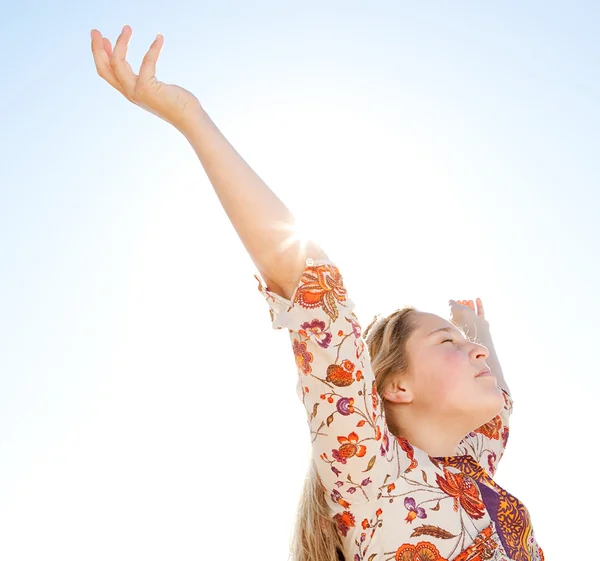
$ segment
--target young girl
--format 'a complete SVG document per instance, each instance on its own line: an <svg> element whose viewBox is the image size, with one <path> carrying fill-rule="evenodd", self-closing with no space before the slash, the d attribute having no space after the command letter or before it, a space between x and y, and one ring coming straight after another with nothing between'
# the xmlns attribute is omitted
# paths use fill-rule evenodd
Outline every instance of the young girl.
<svg viewBox="0 0 600 561"><path fill-rule="evenodd" d="M157 81L154 73L164 37L157 36L144 58L137 76L125 60L132 29L125 25L114 46L96 30L91 31L93 56L99 75L132 102L172 124L187 138L198 156L226 212L261 275L258 288L268 303L274 328L288 329L298 371L298 394L306 408L313 454L300 505L292 550L293 561L454 561L543 561L543 554L536 542L527 508L494 481L493 476L506 445L512 401L495 353L481 301L450 301L451 321L412 308L400 309L362 330L339 271L317 244L292 241L293 215L227 142L194 96L182 88Z"/></svg>

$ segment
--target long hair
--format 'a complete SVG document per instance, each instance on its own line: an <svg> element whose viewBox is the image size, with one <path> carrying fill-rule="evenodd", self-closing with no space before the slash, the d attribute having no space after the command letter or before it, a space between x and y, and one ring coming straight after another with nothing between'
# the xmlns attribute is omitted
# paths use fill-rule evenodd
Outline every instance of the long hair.
<svg viewBox="0 0 600 561"><path fill-rule="evenodd" d="M294 531L291 546L291 561L345 561L342 542L326 499L326 491L318 474L315 462L311 459L298 506ZM414 313L416 309L412 307L406 307L395 311L386 317L376 317L369 325L364 332L372 367L375 377L376 388L385 409L385 401L382 397L385 387L393 374L406 372L410 366L406 346L406 342L415 328Z"/></svg>

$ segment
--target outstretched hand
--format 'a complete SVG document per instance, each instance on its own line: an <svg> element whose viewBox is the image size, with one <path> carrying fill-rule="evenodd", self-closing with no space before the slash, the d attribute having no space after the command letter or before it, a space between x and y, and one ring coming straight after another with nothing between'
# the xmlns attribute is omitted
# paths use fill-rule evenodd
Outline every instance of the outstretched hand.
<svg viewBox="0 0 600 561"><path fill-rule="evenodd" d="M155 75L157 62L164 42L163 36L159 34L151 45L143 59L138 76L135 74L126 59L128 44L132 34L132 28L126 25L117 39L113 50L110 40L94 29L91 34L93 56L98 74L131 102L158 116L183 132L186 125L190 123L191 119L201 113L202 109L198 99L188 91L178 86L166 84L156 79Z"/></svg>
<svg viewBox="0 0 600 561"><path fill-rule="evenodd" d="M479 339L481 334L489 332L489 324L485 317L484 307L481 299L477 298L475 301L471 300L449 300L450 312L450 321L455 325L464 331L468 338L476 340Z"/></svg>

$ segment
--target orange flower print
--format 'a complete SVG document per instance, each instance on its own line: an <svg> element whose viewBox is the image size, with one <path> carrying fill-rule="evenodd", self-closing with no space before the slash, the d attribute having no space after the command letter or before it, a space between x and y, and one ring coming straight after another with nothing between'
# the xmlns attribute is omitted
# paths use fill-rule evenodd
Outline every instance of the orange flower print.
<svg viewBox="0 0 600 561"><path fill-rule="evenodd" d="M347 359L342 362L342 367L346 370L352 373L353 372L354 372L355 367L354 363Z"/></svg>
<svg viewBox="0 0 600 561"><path fill-rule="evenodd" d="M329 317L335 322L338 317L338 302L345 302L347 292L343 285L342 277L337 267L330 265L320 265L307 267L304 272L295 295L294 302L298 302L302 307L310 309L322 308Z"/></svg>
<svg viewBox="0 0 600 561"><path fill-rule="evenodd" d="M308 351L306 343L294 340L293 345L293 350L297 366L303 373L307 375L312 372L311 362L313 361L313 354Z"/></svg>
<svg viewBox="0 0 600 561"><path fill-rule="evenodd" d="M447 559L442 557L437 548L431 542L419 542L417 545L407 544L402 545L397 551L395 557L394 556L395 561L448 561Z"/></svg>
<svg viewBox="0 0 600 561"><path fill-rule="evenodd" d="M348 535L347 534L349 529L355 526L355 517L350 511L346 510L342 513L337 513L333 518L336 523L339 530L344 537Z"/></svg>
<svg viewBox="0 0 600 561"><path fill-rule="evenodd" d="M503 425L500 416L496 416L491 420L475 430L474 432L479 433L491 439L495 440L499 440L500 436L500 431Z"/></svg>
<svg viewBox="0 0 600 561"><path fill-rule="evenodd" d="M454 498L454 510L458 511L459 504L467 513L471 518L478 519L482 518L485 513L485 507L483 502L480 497L479 491L475 483L468 477L461 473L453 473L449 471L444 466L444 477L436 474L437 483L440 489L448 495Z"/></svg>
<svg viewBox="0 0 600 561"><path fill-rule="evenodd" d="M332 454L335 460L346 465L347 459L355 456L362 457L366 454L366 446L358 444L359 437L354 431L346 437L342 436L337 436L338 442L342 445L337 449L332 450Z"/></svg>
<svg viewBox="0 0 600 561"><path fill-rule="evenodd" d="M345 387L351 385L354 381L353 373L355 366L350 360L344 360L341 366L333 364L328 367L326 373L326 380L338 387Z"/></svg>

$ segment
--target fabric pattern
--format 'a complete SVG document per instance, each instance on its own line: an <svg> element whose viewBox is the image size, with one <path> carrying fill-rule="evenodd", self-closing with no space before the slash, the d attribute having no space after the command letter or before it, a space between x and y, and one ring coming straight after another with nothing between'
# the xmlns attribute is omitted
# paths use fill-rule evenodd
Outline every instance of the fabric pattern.
<svg viewBox="0 0 600 561"><path fill-rule="evenodd" d="M535 540L528 511L521 502L495 483L493 477L506 446L513 401L505 391L505 406L502 413L461 440L455 456L441 458L430 456L401 437L394 436L387 427L384 409L377 393L369 356L358 319L338 268L328 260L309 260L290 301L268 290L258 276L259 290L269 305L273 329L288 329L298 374L297 392L306 410L314 461L343 544L346 561L543 561L543 553Z"/></svg>

